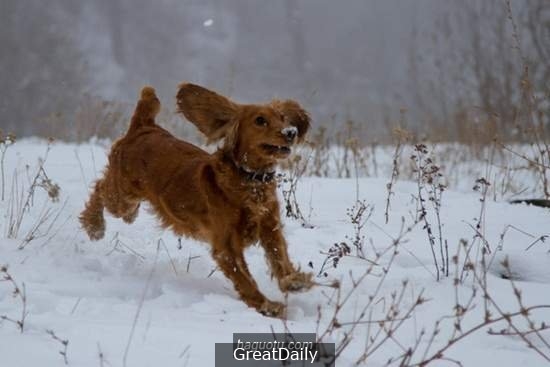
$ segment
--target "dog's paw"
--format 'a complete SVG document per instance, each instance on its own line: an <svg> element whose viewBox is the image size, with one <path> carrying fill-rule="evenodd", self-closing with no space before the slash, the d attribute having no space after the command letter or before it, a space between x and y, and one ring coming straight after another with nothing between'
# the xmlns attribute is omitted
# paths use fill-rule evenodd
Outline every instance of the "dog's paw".
<svg viewBox="0 0 550 367"><path fill-rule="evenodd" d="M88 218L81 217L80 220L82 227L89 236L90 240L95 241L99 240L103 238L105 234L105 222L102 217L98 218L93 218L93 220L89 220Z"/></svg>
<svg viewBox="0 0 550 367"><path fill-rule="evenodd" d="M139 206L140 208L139 204L134 210L128 213L122 217L123 221L128 224L132 224L135 220L137 217L139 213Z"/></svg>
<svg viewBox="0 0 550 367"><path fill-rule="evenodd" d="M295 292L304 291L310 289L314 284L312 280L313 274L311 273L295 272L286 276L279 280L279 284L280 288L283 292Z"/></svg>
<svg viewBox="0 0 550 367"><path fill-rule="evenodd" d="M258 309L259 310L257 311L266 316L280 318L284 318L286 314L286 309L285 305L279 302L273 301L271 301L266 299Z"/></svg>
<svg viewBox="0 0 550 367"><path fill-rule="evenodd" d="M88 235L91 240L95 241L99 240L103 238L105 234L105 227L101 227L103 228L97 228L90 230L86 230Z"/></svg>
<svg viewBox="0 0 550 367"><path fill-rule="evenodd" d="M105 234L105 222L102 217L98 220L94 220L93 222L88 221L88 222L84 220L81 218L82 227L86 232L91 240L95 241L99 240L103 238Z"/></svg>

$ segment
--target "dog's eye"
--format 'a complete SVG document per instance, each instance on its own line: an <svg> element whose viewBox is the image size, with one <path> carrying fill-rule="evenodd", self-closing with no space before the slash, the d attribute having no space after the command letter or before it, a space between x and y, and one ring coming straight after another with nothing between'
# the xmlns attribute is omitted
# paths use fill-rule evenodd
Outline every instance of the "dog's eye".
<svg viewBox="0 0 550 367"><path fill-rule="evenodd" d="M256 125L262 126L266 126L267 125L267 121L264 117L260 116L258 116L255 121Z"/></svg>

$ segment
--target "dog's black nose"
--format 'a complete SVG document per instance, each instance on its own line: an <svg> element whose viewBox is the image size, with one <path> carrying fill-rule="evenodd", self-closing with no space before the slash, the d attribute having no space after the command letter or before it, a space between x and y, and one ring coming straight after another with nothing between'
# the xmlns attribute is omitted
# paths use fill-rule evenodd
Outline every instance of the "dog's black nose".
<svg viewBox="0 0 550 367"><path fill-rule="evenodd" d="M288 141L292 141L297 135L298 131L296 127L292 126L291 127L287 127L281 130L281 133L286 137Z"/></svg>

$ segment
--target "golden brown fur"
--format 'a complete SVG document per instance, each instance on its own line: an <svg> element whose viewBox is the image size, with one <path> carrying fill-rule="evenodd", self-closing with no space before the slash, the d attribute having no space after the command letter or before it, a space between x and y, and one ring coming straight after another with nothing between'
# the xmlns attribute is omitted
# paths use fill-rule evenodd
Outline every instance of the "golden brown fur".
<svg viewBox="0 0 550 367"><path fill-rule="evenodd" d="M193 145L178 139L156 124L154 120L160 109L160 103L152 87L144 87L127 134L113 144L103 178L99 179L79 219L92 241L104 237L105 227L103 208L128 223L135 221L141 201L148 200L165 228L170 228L177 234L195 238L211 244L213 257L222 271L232 282L243 301L263 314L277 316L284 315L284 305L267 299L259 290L248 269L244 256L244 248L259 241L265 250L267 261L283 292L309 289L312 285L311 274L299 272L290 261L281 225L273 171L278 160L287 157L294 142L302 140L309 127L309 116L295 101L276 101L262 105L242 105L194 84L181 84L177 96L178 110L212 141L224 139L222 147L212 155Z"/></svg>

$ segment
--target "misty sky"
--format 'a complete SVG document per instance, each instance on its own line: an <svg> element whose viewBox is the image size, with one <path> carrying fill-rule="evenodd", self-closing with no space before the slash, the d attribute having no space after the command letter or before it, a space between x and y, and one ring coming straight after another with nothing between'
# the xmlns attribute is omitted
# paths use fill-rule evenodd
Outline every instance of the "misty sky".
<svg viewBox="0 0 550 367"><path fill-rule="evenodd" d="M184 80L199 83L243 102L261 102L276 97L297 99L312 112L316 124L341 127L344 121L350 119L361 125L372 137L388 131L388 122L397 120L401 107L410 111L410 119L419 121L420 105L411 97L416 93L430 99L419 87L437 79L430 64L436 53L435 35L442 31L458 6L456 2L431 0L408 1L404 0L293 0L271 1L243 0L165 0L154 2L143 0L93 0L85 2L50 1L48 7L38 0L6 0L0 6L4 28L0 41L4 52L0 59L2 78L13 93L2 100L0 106L5 115L2 126L29 135L41 120L55 113L69 116L82 106L82 96L96 96L106 100L133 103L142 84L151 84L156 88L165 107L173 108L176 86ZM420 55L425 65L411 78L411 59ZM489 10L503 8L500 0L487 1ZM461 42L457 34L446 43Z"/></svg>

